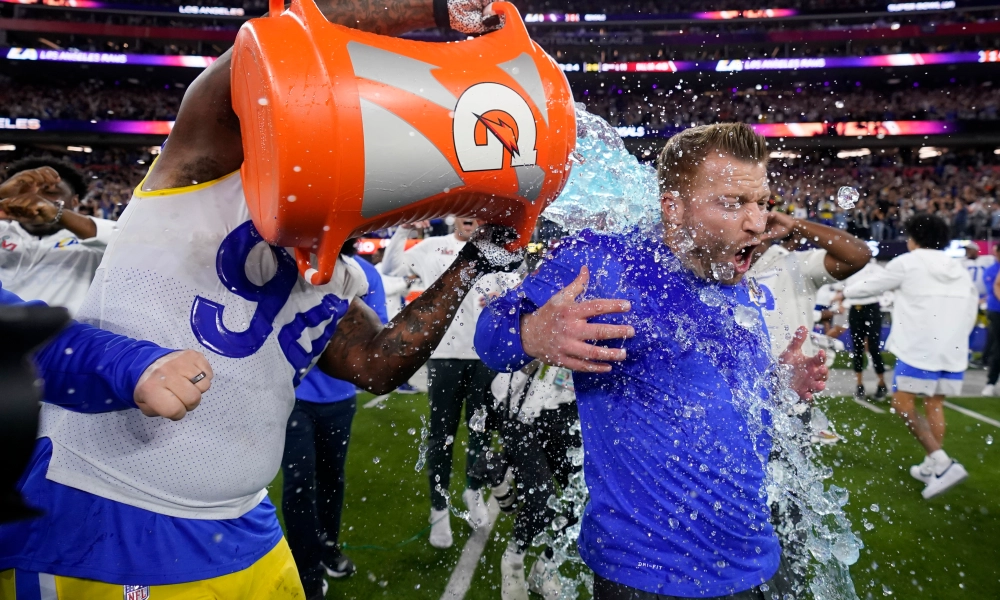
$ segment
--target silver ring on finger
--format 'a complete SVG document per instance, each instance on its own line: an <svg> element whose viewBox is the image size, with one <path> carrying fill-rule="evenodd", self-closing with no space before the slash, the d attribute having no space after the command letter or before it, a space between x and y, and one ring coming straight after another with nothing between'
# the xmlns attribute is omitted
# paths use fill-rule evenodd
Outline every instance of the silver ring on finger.
<svg viewBox="0 0 1000 600"><path fill-rule="evenodd" d="M189 380L192 384L196 384L203 380L207 377L207 374L203 371L197 375L189 379Z"/></svg>

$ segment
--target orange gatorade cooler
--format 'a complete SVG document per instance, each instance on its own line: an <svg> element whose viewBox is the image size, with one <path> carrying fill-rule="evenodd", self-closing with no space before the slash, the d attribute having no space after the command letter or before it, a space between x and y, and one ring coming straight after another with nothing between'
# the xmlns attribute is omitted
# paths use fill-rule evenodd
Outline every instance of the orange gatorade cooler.
<svg viewBox="0 0 1000 600"><path fill-rule="evenodd" d="M576 129L571 90L558 65L530 38L516 9L506 1L493 3L494 11L506 17L503 29L461 42L431 43L380 36L328 23L311 0L293 0L291 7L278 16L254 19L244 25L235 41L232 69L233 105L240 118L245 158L241 174L249 209L258 232L271 244L295 248L300 272L315 285L329 282L339 250L347 239L378 228L451 214L515 228L520 236L510 249L526 245L539 214L558 195L568 176L567 159L575 144Z"/></svg>

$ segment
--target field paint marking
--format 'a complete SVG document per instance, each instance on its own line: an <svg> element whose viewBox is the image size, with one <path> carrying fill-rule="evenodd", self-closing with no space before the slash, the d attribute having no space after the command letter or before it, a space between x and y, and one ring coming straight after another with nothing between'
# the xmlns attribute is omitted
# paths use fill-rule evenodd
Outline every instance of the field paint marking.
<svg viewBox="0 0 1000 600"><path fill-rule="evenodd" d="M452 573L441 600L462 600L469 589L475 569L489 539L490 534L499 512L499 507L492 495L487 503L487 522L474 531L465 544L459 561Z"/></svg>
<svg viewBox="0 0 1000 600"><path fill-rule="evenodd" d="M875 405L870 403L865 400L857 399L859 398L852 397L853 401L858 404L876 413L885 414L886 412L885 410Z"/></svg>
<svg viewBox="0 0 1000 600"><path fill-rule="evenodd" d="M947 401L943 401L945 406L968 416L996 427L1000 428L1000 422L981 414L966 408Z"/></svg>
<svg viewBox="0 0 1000 600"><path fill-rule="evenodd" d="M377 396L369 401L363 405L363 408L372 408L377 406L383 403L391 394L385 394L383 395Z"/></svg>

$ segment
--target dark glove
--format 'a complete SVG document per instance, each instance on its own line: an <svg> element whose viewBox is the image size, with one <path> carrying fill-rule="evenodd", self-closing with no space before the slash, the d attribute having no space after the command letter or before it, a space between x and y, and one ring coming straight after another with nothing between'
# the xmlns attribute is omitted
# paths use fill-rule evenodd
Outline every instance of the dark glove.
<svg viewBox="0 0 1000 600"><path fill-rule="evenodd" d="M503 18L493 13L489 8L493 0L434 0L434 11L436 23L439 27L452 29L467 34L481 34L503 27Z"/></svg>
<svg viewBox="0 0 1000 600"><path fill-rule="evenodd" d="M514 271L522 263L526 255L526 249L521 249L515 252L511 252L505 248L506 244L518 238L513 229L507 227L491 225L484 225L477 230L470 241L463 248L459 256L475 261L481 272L485 273Z"/></svg>

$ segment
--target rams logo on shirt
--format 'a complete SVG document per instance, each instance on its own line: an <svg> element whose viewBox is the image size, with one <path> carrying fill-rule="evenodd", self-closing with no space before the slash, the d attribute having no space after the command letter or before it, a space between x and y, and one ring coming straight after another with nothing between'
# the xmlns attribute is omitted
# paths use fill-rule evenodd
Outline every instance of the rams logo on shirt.
<svg viewBox="0 0 1000 600"><path fill-rule="evenodd" d="M59 240L54 244L53 248L58 249L66 248L75 245L79 244L79 239L75 238L64 238Z"/></svg>

